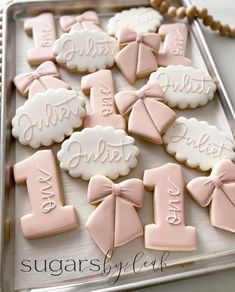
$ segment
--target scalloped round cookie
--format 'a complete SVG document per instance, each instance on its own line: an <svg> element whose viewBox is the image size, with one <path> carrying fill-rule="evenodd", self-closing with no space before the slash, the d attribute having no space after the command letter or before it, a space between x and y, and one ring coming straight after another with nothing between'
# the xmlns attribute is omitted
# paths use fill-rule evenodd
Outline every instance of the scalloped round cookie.
<svg viewBox="0 0 235 292"><path fill-rule="evenodd" d="M107 26L108 33L111 35L115 35L117 38L121 28L126 27L128 27L139 33L156 32L157 28L162 24L163 18L160 13L152 8L148 7L141 7L137 8L132 8L128 10L124 10L120 13L116 13L114 16L109 19Z"/></svg>

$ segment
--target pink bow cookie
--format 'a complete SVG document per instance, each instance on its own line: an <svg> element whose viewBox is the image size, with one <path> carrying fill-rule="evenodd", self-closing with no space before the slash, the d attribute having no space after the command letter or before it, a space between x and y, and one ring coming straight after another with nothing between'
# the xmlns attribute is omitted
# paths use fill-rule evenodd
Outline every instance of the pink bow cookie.
<svg viewBox="0 0 235 292"><path fill-rule="evenodd" d="M27 93L29 98L32 98L36 93L45 91L48 89L52 89L63 88L70 89L70 86L66 83L56 77L59 77L59 73L54 63L50 61L46 61L39 66L38 67L35 71L29 73L25 73L18 75L14 78L14 83L17 89L23 96L27 96Z"/></svg>
<svg viewBox="0 0 235 292"><path fill-rule="evenodd" d="M93 11L87 11L83 13L83 14L75 16L74 15L70 15L62 16L60 19L60 25L63 31L66 32L77 30L87 29L90 30L97 30L101 31L99 18L97 14Z"/></svg>
<svg viewBox="0 0 235 292"><path fill-rule="evenodd" d="M122 115L127 115L130 111L130 115L128 121L128 129L129 133L137 135L145 139L154 143L161 144L162 142L162 138L161 136L171 124L175 120L176 116L173 110L172 110L162 102L164 101L164 96L162 91L160 87L157 83L151 83L143 86L140 90L136 91L130 91L126 90L120 92L115 95L115 100L117 108Z"/></svg>
<svg viewBox="0 0 235 292"><path fill-rule="evenodd" d="M187 188L192 197L193 197L200 206L205 207L211 203L210 211L211 223L213 226L233 232L235 232L235 165L229 159L224 159L217 163L213 169L210 176L206 177L199 177L192 180L188 183Z"/></svg>
<svg viewBox="0 0 235 292"><path fill-rule="evenodd" d="M96 175L91 178L88 187L88 202L95 205L99 204L87 221L86 226L95 241L103 253L110 257L109 250L111 250L115 247L123 245L132 240L142 235L143 233L143 226L137 213L135 207L140 208L143 206L143 196L144 186L142 181L138 179L130 179L117 184L115 184L109 179L104 176Z"/></svg>
<svg viewBox="0 0 235 292"><path fill-rule="evenodd" d="M116 55L115 60L117 65L129 82L133 84L135 82L136 78L140 78L148 75L154 71L158 69L156 54L159 50L160 44L160 37L157 33L152 33L138 34L130 28L123 27L120 32L118 41L120 45L125 47Z"/></svg>

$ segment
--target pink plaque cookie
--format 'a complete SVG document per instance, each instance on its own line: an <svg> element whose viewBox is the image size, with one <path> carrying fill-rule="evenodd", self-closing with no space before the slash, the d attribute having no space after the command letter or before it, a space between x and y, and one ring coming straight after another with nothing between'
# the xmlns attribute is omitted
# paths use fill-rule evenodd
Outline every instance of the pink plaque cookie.
<svg viewBox="0 0 235 292"><path fill-rule="evenodd" d="M28 35L33 35L33 39L34 41L35 47L27 51L27 59L30 65L38 65L45 61L52 61L55 59L52 50L53 44L56 39L56 35L55 22L53 14L49 13L43 13L38 16L26 19L24 23L24 29Z"/></svg>
<svg viewBox="0 0 235 292"><path fill-rule="evenodd" d="M82 14L78 15L68 15L60 17L60 25L63 31L66 32L77 30L87 29L88 30L101 30L100 25L99 17L98 16L94 11L87 11Z"/></svg>
<svg viewBox="0 0 235 292"><path fill-rule="evenodd" d="M137 212L135 208L141 208L143 205L143 193L144 189L143 182L138 179L130 179L117 184L115 184L110 180L104 176L97 175L92 177L89 183L88 190L88 202L94 205L98 205L87 221L86 226L95 241L103 253L110 257L112 256L108 252L114 248L125 244L143 234L143 227Z"/></svg>
<svg viewBox="0 0 235 292"><path fill-rule="evenodd" d="M155 224L150 224L145 226L145 247L149 249L160 250L187 251L196 250L196 231L194 227L190 226L185 226L184 209L184 181L181 166L175 164L169 163L157 168L144 171L144 184L148 189L153 190L154 188L154 218Z"/></svg>
<svg viewBox="0 0 235 292"><path fill-rule="evenodd" d="M59 74L59 73L54 63L50 61L47 61L43 63L34 71L29 73L25 73L17 75L14 79L14 83L18 91L24 96L28 96L28 98L32 98L33 97L38 93L47 91L48 89L52 89L63 88L70 89L70 86L66 83L59 79L58 80Z"/></svg>
<svg viewBox="0 0 235 292"><path fill-rule="evenodd" d="M136 91L131 91L125 90L120 92L115 95L115 101L118 109L121 114L126 115L130 112L130 115L128 121L128 129L129 133L140 136L145 139L154 143L161 144L162 142L162 138L161 136L165 131L174 121L176 117L175 112L161 102L164 101L164 96L162 91L160 87L157 83L151 83L143 86L140 90Z"/></svg>
<svg viewBox="0 0 235 292"><path fill-rule="evenodd" d="M157 55L157 61L159 65L160 66L177 65L191 66L192 64L190 59L185 58L185 53L187 41L188 30L187 26L183 23L175 23L173 24L165 24L160 26L158 33L159 34L164 37L164 41L163 45L162 52Z"/></svg>
<svg viewBox="0 0 235 292"><path fill-rule="evenodd" d="M198 177L190 181L187 186L188 190L192 196L200 206L205 207L210 205L210 214L211 224L216 227L232 232L235 232L235 165L229 159L224 159L217 163L213 168L210 176L206 177Z"/></svg>
<svg viewBox="0 0 235 292"><path fill-rule="evenodd" d="M103 69L105 70L100 70L94 73L82 77L81 83L82 91L86 94L90 94L90 97L92 112L85 117L84 123L84 127L93 127L98 125L105 126L113 126L114 128L118 128L125 129L125 119L120 115L116 113L114 102L114 84L111 70L107 70Z"/></svg>
<svg viewBox="0 0 235 292"><path fill-rule="evenodd" d="M21 218L21 226L24 237L28 239L40 238L63 232L77 227L78 224L77 219L76 212L73 206L63 206L63 195L61 185L59 179L59 174L54 156L51 150L42 150L36 152L34 155L14 165L14 175L16 184L26 182L29 197L32 209L32 213L25 215Z"/></svg>
<svg viewBox="0 0 235 292"><path fill-rule="evenodd" d="M156 71L158 67L157 63L156 54L158 52L160 44L160 36L155 33L150 33L138 34L130 28L123 27L120 32L118 41L122 48L118 53L115 58L116 63L119 68L128 81L132 84L137 80L135 79L147 76L154 71Z"/></svg>

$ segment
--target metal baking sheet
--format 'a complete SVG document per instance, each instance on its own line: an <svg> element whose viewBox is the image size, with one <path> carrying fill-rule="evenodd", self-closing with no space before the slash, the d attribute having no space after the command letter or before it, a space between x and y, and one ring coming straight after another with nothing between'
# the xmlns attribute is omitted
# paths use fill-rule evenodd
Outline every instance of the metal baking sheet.
<svg viewBox="0 0 235 292"><path fill-rule="evenodd" d="M1 127L1 205L2 213L1 228L2 236L1 247L2 291L8 291L66 285L79 285L79 291L89 291L95 288L106 289L115 291L144 286L171 280L233 266L235 257L234 234L212 227L209 220L208 211L199 207L186 192L185 195L186 224L196 226L198 234L198 250L194 252L172 252L168 253L144 249L143 236L123 246L116 249L113 258L105 263L104 257L84 227L86 221L94 208L87 203L86 195L87 183L80 179L74 179L61 170L61 175L65 197L65 203L74 205L77 210L80 228L47 238L34 240L27 240L23 238L19 224L21 216L30 212L30 206L25 186L14 186L11 173L13 164L33 154L35 150L29 147L21 145L11 137L10 122L15 113L15 109L24 103L25 99L17 93L12 85L12 78L17 74L33 70L28 64L26 58L26 49L33 47L33 40L24 33L23 28L24 19L30 15L36 15L43 11L53 11L58 24L59 16L69 12L75 14L92 7L100 13L103 29L109 17L117 10L123 9L127 4L123 1L57 1L51 1L21 2L10 5L4 15L4 49ZM199 25L195 22L191 25L187 47L187 57L191 58L194 66L208 71L218 82L218 95L206 106L192 110L177 110L177 116L194 117L200 120L206 120L210 124L215 125L232 139L235 132L234 121L234 113L225 89L221 81L202 37ZM167 154L163 146L153 144L136 139L136 143L141 151L138 166L133 170L124 179L135 177L142 178L145 169L156 167L168 162L177 162ZM140 216L144 225L148 224L153 222L153 216L152 193L145 191L144 198L144 206L140 211ZM70 84L72 88L80 91L81 74L69 73L64 69L59 67L62 79ZM112 70L117 91L132 88L115 66ZM202 173L183 166L183 171L186 182ZM67 271L66 265L74 259L76 271ZM136 82L134 88L140 88L148 79L141 79ZM131 1L132 6L146 5L147 1ZM139 252L142 256L133 269L133 261ZM90 264L93 259L99 264L99 270L94 271L94 266ZM57 144L49 147L56 153L61 146ZM89 109L89 100L86 96L87 105ZM58 35L62 34L58 25Z"/></svg>

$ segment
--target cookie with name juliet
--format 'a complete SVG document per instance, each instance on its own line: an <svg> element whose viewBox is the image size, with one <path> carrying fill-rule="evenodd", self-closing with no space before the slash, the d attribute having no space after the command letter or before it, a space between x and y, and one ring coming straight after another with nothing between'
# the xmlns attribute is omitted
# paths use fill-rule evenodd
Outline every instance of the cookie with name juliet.
<svg viewBox="0 0 235 292"><path fill-rule="evenodd" d="M137 157L140 153L139 149L135 146L135 141L133 137L128 136L124 130L120 129L115 129L112 127L107 127L97 126L92 128L86 128L79 132L74 132L71 137L62 143L61 148L57 155L61 168L69 172L72 177L80 177L85 180L89 180L93 176L98 174L106 176L112 179L116 179L120 176L124 176L128 174L132 168L136 167L137 163Z"/></svg>
<svg viewBox="0 0 235 292"><path fill-rule="evenodd" d="M71 32L62 34L55 42L53 50L57 62L61 65L72 71L87 72L93 72L100 69L111 68L114 64L114 59L118 51L118 45L115 38L109 36L106 32L100 31L83 30L79 31L76 30Z"/></svg>
<svg viewBox="0 0 235 292"><path fill-rule="evenodd" d="M104 176L98 175L91 177L88 187L88 191L87 195L89 204L98 205L86 222L86 227L94 240L103 253L110 258L113 254L109 252L116 247L121 246L142 235L143 235L143 227L137 212L136 208L138 209L143 206L143 198L144 186L142 180L134 178L123 181L121 183L115 184L109 179Z"/></svg>
<svg viewBox="0 0 235 292"><path fill-rule="evenodd" d="M187 119L184 117L178 117L175 121L168 129L163 137L163 142L166 146L167 152L172 155L180 162L184 162L188 166L192 168L198 168L203 171L208 171L214 167L220 160L226 159L235 159L235 154L234 152L235 148L234 141L223 132L218 130L215 126L210 125L204 121L199 121L194 118Z"/></svg>
<svg viewBox="0 0 235 292"><path fill-rule="evenodd" d="M163 92L165 96L165 100L168 105L173 108L177 107L181 109L189 108L193 108L207 104L211 100L213 99L216 89L216 85L212 77L200 69L196 69L192 67L188 67L180 65L175 66L171 65L165 68L161 67L155 72L151 74L148 83L156 82L160 85Z"/></svg>

